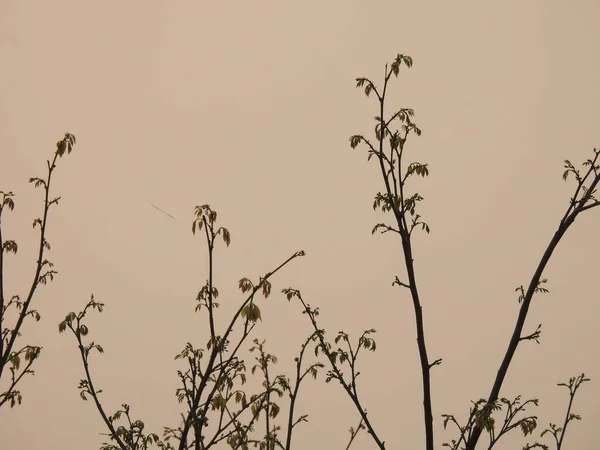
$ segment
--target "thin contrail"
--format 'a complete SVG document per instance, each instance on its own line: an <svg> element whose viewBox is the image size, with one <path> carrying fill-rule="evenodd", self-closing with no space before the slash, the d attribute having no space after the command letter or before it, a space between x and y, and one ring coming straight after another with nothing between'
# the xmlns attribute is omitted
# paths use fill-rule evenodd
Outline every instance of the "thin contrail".
<svg viewBox="0 0 600 450"><path fill-rule="evenodd" d="M175 217L158 207L150 202L148 202L152 207L166 215L172 219L178 221Z"/></svg>

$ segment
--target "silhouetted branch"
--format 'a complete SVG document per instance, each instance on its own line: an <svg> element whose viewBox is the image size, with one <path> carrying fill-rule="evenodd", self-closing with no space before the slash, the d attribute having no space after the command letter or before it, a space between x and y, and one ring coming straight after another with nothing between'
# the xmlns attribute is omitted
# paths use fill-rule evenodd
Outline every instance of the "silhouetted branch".
<svg viewBox="0 0 600 450"><path fill-rule="evenodd" d="M521 305L515 327L506 352L499 369L487 401L490 406L497 400L512 359L520 342L525 339L522 335L524 325L534 294L540 291L540 285L546 281L541 279L543 272L559 242L578 216L585 210L598 205L593 195L600 180L600 170L597 162L600 155L600 151L594 149L595 157L584 162L584 166L589 166L587 173L582 178L579 172L569 161L565 160L565 171L562 178L567 179L568 175L572 173L577 181L577 188L568 208L561 220L558 228L547 247L529 284L527 291L523 294L523 290L521 286ZM480 427L476 427L467 445L467 450L474 450L482 430ZM590 176L594 176L588 188L584 184Z"/></svg>
<svg viewBox="0 0 600 450"><path fill-rule="evenodd" d="M373 89L376 93L379 104L379 116L376 117L375 136L378 142L378 149L367 139L361 135L355 135L350 138L350 147L355 148L361 143L368 145L368 159L376 155L385 190L383 194L377 193L373 207L379 207L384 212L392 211L398 228L393 228L384 224L377 224L373 230L394 231L400 236L408 279L408 283L401 283L396 276L395 284L409 288L413 302L417 334L417 342L421 366L426 450L434 450L433 416L432 411L430 368L441 363L441 358L430 364L426 348L423 315L416 279L411 238L413 230L419 225L427 234L430 230L428 224L420 220L421 216L415 213L416 205L424 198L417 193L410 196L406 195L405 185L409 176L416 175L426 177L429 173L428 165L417 162L410 163L403 169L402 161L406 141L410 132L420 136L422 131L411 121L414 111L408 108L400 109L387 120L384 117L386 95L389 81L392 75L398 76L400 67L403 63L409 69L412 65L412 57L399 54L390 66L386 65L384 83L381 93L375 89L375 84L366 78L357 78L357 87L364 87L367 97ZM402 124L399 130L393 130L389 127L395 120ZM386 155L384 142L388 139L389 155Z"/></svg>
<svg viewBox="0 0 600 450"><path fill-rule="evenodd" d="M30 369L34 361L39 357L42 347L32 346L27 345L18 350L14 349L17 338L21 336L21 329L25 320L29 315L39 322L40 318L39 312L30 309L33 298L39 285L52 281L57 272L52 269L53 265L50 261L44 258L45 251L51 249L46 237L49 210L54 205L58 204L60 197L50 199L50 192L52 176L59 158L72 151L76 141L75 137L67 132L64 138L57 142L52 161L47 160L47 175L45 179L35 177L28 180L37 188L41 186L44 190L44 205L42 218L36 218L33 223L33 228L40 227L40 232L37 259L32 282L27 295L23 302L18 295L13 295L10 300L6 301L6 287L4 279L5 264L4 253L17 253L19 245L13 240L6 240L2 232L2 218L4 212L8 210L14 210L14 193L0 191L0 381L6 367L10 366L11 380L8 390L0 394L0 407L9 400L11 407L21 403L22 397L21 392L15 389L18 384L27 373L33 375L34 371ZM7 324L8 317L7 312L13 306L17 311L17 318L13 326ZM19 374L21 355L26 362L25 368Z"/></svg>

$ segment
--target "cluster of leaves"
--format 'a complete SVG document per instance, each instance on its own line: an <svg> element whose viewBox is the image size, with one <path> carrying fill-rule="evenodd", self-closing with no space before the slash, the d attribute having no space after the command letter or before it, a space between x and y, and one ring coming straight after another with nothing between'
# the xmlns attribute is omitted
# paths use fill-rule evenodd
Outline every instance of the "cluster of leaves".
<svg viewBox="0 0 600 450"><path fill-rule="evenodd" d="M313 325L313 330L301 345L299 354L294 358L295 370L292 376L272 373L278 359L266 350L265 341L253 338L247 354L255 356L249 375L243 353L244 345L262 318L256 295L269 297L272 289L270 278L296 258L304 255L303 251L296 252L280 265L254 282L248 278L241 278L237 286L245 297L223 330L217 330L216 314L218 291L213 284L213 254L217 237L221 237L228 246L232 240L228 229L216 226L217 214L208 204L196 207L192 233L204 231L209 257L208 278L197 296L196 311L204 311L208 321L209 335L205 348L197 348L189 341L175 359L186 365L177 372L181 385L176 391L176 398L184 407L180 425L176 427L165 427L162 440L156 433L144 433L144 422L130 418L130 407L125 404L114 415L107 415L98 395L103 391L96 388L91 375L89 358L92 351L103 352L103 347L93 342L83 342L90 331L84 321L87 313L92 310L103 311L103 305L92 298L80 313L70 312L59 325L60 333L69 329L76 338L85 374L79 385L81 397L85 400L91 396L107 428L111 443L105 443L102 450L144 450L153 444L162 449L211 448L224 441L232 448L245 450L251 447L267 450L291 448L293 431L297 425L307 421L307 414L296 415L296 406L302 382L308 377L317 378L318 371L326 366L323 362L304 363L308 348L314 347L315 357L324 352L331 365L326 380L337 379L346 386L351 396L360 408L356 386L356 359L361 348L375 351L375 342L370 336L376 330L368 330L360 337L357 348L353 347L347 334L340 332L334 342L346 343L347 349L334 348L324 340L325 331L317 327L315 319L318 313L305 304L297 290L283 289L289 301L294 295L300 298ZM260 388L253 393L247 391L249 376L261 379ZM365 429L366 411L357 430L351 429L351 444L359 430ZM287 415L281 422L281 400L288 398ZM343 365L350 367L350 381L346 381L341 371Z"/></svg>
<svg viewBox="0 0 600 450"><path fill-rule="evenodd" d="M521 403L521 397L517 396L513 401L503 398L498 399L490 406L486 399L481 399L473 403L466 425L460 425L454 415L442 414L444 429L451 423L458 429L459 437L443 444L443 446L453 450L465 449L475 429L479 428L485 430L489 438L488 449L492 449L502 436L515 429L520 429L524 437L533 434L538 424L538 416L526 414L526 407L539 405L538 399L530 399ZM547 434L551 435L555 442L556 450L562 449L563 440L568 423L574 420L581 420L581 416L571 413L572 406L575 394L582 383L590 380L583 374L577 377L572 377L568 383L559 383L558 386L568 387L570 396L565 419L562 428L551 422L548 428L541 432L540 437L544 437ZM550 450L549 446L542 443L537 442L525 444L523 450L541 449ZM497 416L503 412L504 413L501 422Z"/></svg>
<svg viewBox="0 0 600 450"><path fill-rule="evenodd" d="M498 441L503 436L514 429L519 429L523 432L524 436L531 434L537 425L537 416L529 415L524 415L528 406L538 406L539 401L536 399L530 399L521 403L521 397L517 396L513 401L505 398L498 399L492 406L488 405L486 399L480 399L476 402L472 402L472 406L470 412L466 425L460 425L454 415L447 414L443 414L444 421L443 424L445 430L449 423L455 425L459 432L459 438L443 445L453 450L458 450L462 448L461 445L465 445L472 434L475 427L480 427L486 430L489 435L490 441L489 446L490 450ZM497 415L503 411L504 409L504 416L500 426L497 430Z"/></svg>
<svg viewBox="0 0 600 450"><path fill-rule="evenodd" d="M32 302L39 286L44 285L53 280L57 273L52 262L46 258L46 253L51 247L46 237L47 231L48 214L51 207L58 204L60 197L50 198L50 191L52 176L56 168L57 160L72 151L76 141L75 137L67 132L63 139L57 142L52 161L47 161L47 174L45 178L34 177L29 180L36 188L42 188L44 192L44 204L42 217L36 218L33 222L33 229L39 228L39 240L36 263L32 283L24 299L16 294L8 296L6 283L4 279L6 265L5 254L17 254L18 245L15 240L7 239L3 236L2 223L3 216L6 211L12 211L15 206L13 191L4 192L0 190L0 382L8 381L8 388L0 388L0 407L8 403L12 407L22 402L22 393L17 387L25 375L33 375L32 366L41 353L42 347L27 345L17 348L16 344L21 335L22 326L27 318L31 318L38 322L41 317L38 311L31 308Z"/></svg>

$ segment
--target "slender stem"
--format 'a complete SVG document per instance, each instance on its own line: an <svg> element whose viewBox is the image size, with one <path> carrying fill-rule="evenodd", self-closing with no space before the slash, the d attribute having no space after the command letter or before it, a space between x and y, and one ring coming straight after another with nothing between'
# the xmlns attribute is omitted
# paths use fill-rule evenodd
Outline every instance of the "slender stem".
<svg viewBox="0 0 600 450"><path fill-rule="evenodd" d="M0 378L2 373L4 362L3 364L4 346L4 329L3 325L4 317L4 305L5 301L4 296L4 256L2 230L2 215L4 204L0 204Z"/></svg>
<svg viewBox="0 0 600 450"><path fill-rule="evenodd" d="M9 341L7 344L3 354L0 354L0 378L1 378L3 370L8 360L16 339L19 335L20 330L27 313L34 294L39 283L39 277L41 272L43 261L44 251L46 243L45 237L48 213L50 206L50 202L49 197L52 173L56 166L55 164L59 153L55 152L52 163L48 162L48 177L46 181L43 219L41 224L40 237L37 262L33 280L27 297L23 305Z"/></svg>
<svg viewBox="0 0 600 450"><path fill-rule="evenodd" d="M324 339L322 331L319 329L316 321L314 312L310 309L298 291L296 291L296 295L307 313L319 341L319 346L328 359L335 377L340 383L354 404L361 417L364 422L368 432L380 450L385 450L385 442L380 439L367 416L367 412L363 407L356 392L356 380L352 379L353 388L344 380L343 375L338 367L335 359Z"/></svg>
<svg viewBox="0 0 600 450"><path fill-rule="evenodd" d="M354 440L364 425L362 424L364 423L362 417L357 428L356 429L351 431L351 436L349 441L345 450L349 450Z"/></svg>
<svg viewBox="0 0 600 450"><path fill-rule="evenodd" d="M380 123L379 158L381 174L386 188L386 192L400 232L410 291L413 302L417 332L417 341L422 374L423 404L426 445L426 450L434 450L434 435L431 393L430 367L425 340L423 315L416 280L411 242L403 203L399 207L395 202L394 194L399 189L395 186L391 187L383 157L385 130L387 125L384 116L384 104L388 81L392 73L391 69L386 75L382 94L379 100L380 106L380 113L379 117ZM400 191L403 196L403 183L400 183ZM400 168L401 161L399 159L398 164Z"/></svg>
<svg viewBox="0 0 600 450"><path fill-rule="evenodd" d="M211 223L210 229L208 222L205 217L203 219L206 236L208 247L209 269L209 275L208 282L209 286L208 299L209 319L211 338L213 341L213 345L216 345L216 335L214 321L213 298L213 258L214 242L215 238Z"/></svg>
<svg viewBox="0 0 600 450"><path fill-rule="evenodd" d="M79 333L77 333L71 326L71 329L74 333L78 341L80 353L82 360L90 393L102 418L110 432L111 436L115 439L117 443L122 450L129 450L126 444L122 442L113 425L107 416L98 398L91 376L89 368L88 359ZM77 327L79 330L79 319Z"/></svg>
<svg viewBox="0 0 600 450"><path fill-rule="evenodd" d="M583 374L582 376L575 379L573 385L569 387L570 393L570 397L567 411L565 417L563 428L559 439L557 443L557 450L561 450L563 441L566 431L568 425L570 421L571 410L574 399L575 394L581 383L580 380L584 380Z"/></svg>
<svg viewBox="0 0 600 450"><path fill-rule="evenodd" d="M299 355L296 361L296 381L293 392L290 391L290 406L288 416L288 420L286 441L285 450L290 450L291 446L293 427L295 426L294 419L295 406L298 395L300 384L304 377L313 369L318 366L313 364L301 375L301 367L306 348L313 339L315 333L314 331L303 344Z"/></svg>
<svg viewBox="0 0 600 450"><path fill-rule="evenodd" d="M16 377L12 374L12 381L11 385L8 390L0 395L0 407L10 399L16 394L19 394L13 390L26 373L30 373L29 370L33 364L35 358L33 358L28 361L27 365L21 373Z"/></svg>

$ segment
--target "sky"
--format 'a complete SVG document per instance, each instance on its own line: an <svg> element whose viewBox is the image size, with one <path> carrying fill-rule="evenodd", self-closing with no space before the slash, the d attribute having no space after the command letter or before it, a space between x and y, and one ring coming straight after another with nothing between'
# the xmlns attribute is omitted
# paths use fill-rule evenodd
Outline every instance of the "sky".
<svg viewBox="0 0 600 450"><path fill-rule="evenodd" d="M408 159L429 163L430 176L410 185L425 197L419 211L432 230L414 237L415 265L421 294L429 356L444 361L431 371L436 448L457 435L443 430L441 414L451 413L464 420L471 401L488 395L507 346L518 311L516 287L527 284L569 203L575 184L561 180L564 158L580 165L599 146L600 92L597 85L600 4L594 1L416 2L394 1L102 1L5 1L0 1L0 137L0 190L15 192L16 209L3 217L2 232L19 242L19 254L8 257L5 278L8 292L24 295L34 273L36 235L30 224L42 209L42 193L27 183L31 176L43 176L56 143L67 131L77 137L75 150L59 162L51 190L62 199L49 218L50 258L59 274L52 284L40 287L33 303L43 320L25 325L21 343L44 346L34 374L19 385L24 397L21 407L0 409L0 443L14 450L99 448L105 429L92 403L80 400L77 386L84 373L73 336L58 333L58 324L68 312L81 310L92 294L107 306L103 314L89 317L90 338L104 347L105 354L92 359L93 376L110 413L124 403L155 433L179 423L175 356L189 340L202 347L208 338L205 316L193 313L196 295L206 279L207 254L203 239L190 233L195 205L210 204L232 236L231 247L217 246L215 276L222 306L222 320L243 298L236 284L241 277L256 279L298 250L307 252L273 280L273 295L260 303L263 319L256 333L279 358L278 369L291 375L294 355L311 328L298 304L289 304L279 292L290 285L300 290L309 303L320 308L322 323L332 337L339 329L356 336L366 328L376 328L377 351L361 358L359 390L376 429L389 448L423 448L424 437L420 375L412 304L407 292L392 286L393 277L405 274L400 243L390 235L371 235L372 226L383 218L371 208L374 196L383 187L364 149L351 150L347 139L354 134L372 135L377 103L355 88L355 77L368 77L380 86L385 64L400 53L412 56L415 65L394 80L388 101L396 107L413 108L423 136L408 140ZM597 263L600 210L592 209L578 218L557 249L544 274L550 293L535 298L524 330L532 332L543 323L541 342L520 344L500 395L540 399L538 431L562 421L569 395L556 385L584 372L592 380L581 387L572 410L584 418L570 426L566 442L575 448L598 448L600 439L593 425L600 415ZM310 419L295 432L297 448L344 448L358 415L339 387L320 378L304 385L298 411ZM520 448L527 442L518 433L497 445L499 449ZM374 448L367 433L362 433L352 448Z"/></svg>

